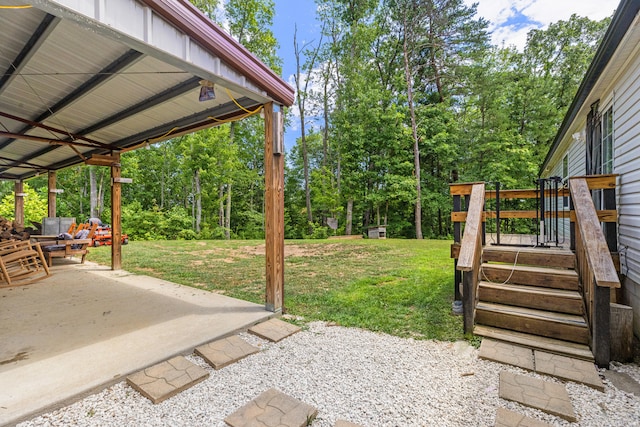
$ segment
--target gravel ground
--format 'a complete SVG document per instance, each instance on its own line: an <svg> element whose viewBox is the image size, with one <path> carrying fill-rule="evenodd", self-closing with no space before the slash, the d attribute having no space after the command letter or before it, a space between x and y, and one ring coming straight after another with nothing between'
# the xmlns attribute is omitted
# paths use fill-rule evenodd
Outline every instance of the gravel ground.
<svg viewBox="0 0 640 427"><path fill-rule="evenodd" d="M606 391L602 393L582 385L567 383L567 388L580 421L574 424L498 397L498 379L501 369L536 376L517 368L477 359L477 350L463 342L455 343L404 339L357 329L331 326L321 322L313 322L303 331L277 344L273 344L248 334L241 334L242 338L261 348L261 352L216 372L197 356L187 356L192 361L211 371L209 379L158 405L153 404L122 382L69 406L35 418L18 426L225 426L223 418L264 391L273 387L318 408L318 418L313 422L312 427L331 427L339 418L369 427L398 426L494 426L496 408L505 407L557 426L640 426L640 398L618 390L605 380ZM640 382L640 366L630 364L613 366L616 370L626 372Z"/></svg>

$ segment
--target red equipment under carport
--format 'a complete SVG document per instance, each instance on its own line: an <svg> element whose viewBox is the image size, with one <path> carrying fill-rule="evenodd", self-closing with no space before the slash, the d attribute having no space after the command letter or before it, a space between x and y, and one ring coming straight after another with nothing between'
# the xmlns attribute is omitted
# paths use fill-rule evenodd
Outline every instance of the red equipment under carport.
<svg viewBox="0 0 640 427"><path fill-rule="evenodd" d="M96 247L104 245L112 245L112 232L110 226L101 226L97 228L93 239L92 246ZM122 234L121 239L122 244L124 245L128 244L129 240L127 234Z"/></svg>

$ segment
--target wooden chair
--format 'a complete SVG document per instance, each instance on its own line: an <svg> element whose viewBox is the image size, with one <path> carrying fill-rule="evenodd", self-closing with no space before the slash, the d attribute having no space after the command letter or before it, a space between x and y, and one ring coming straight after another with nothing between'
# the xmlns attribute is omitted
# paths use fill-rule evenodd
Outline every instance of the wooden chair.
<svg viewBox="0 0 640 427"><path fill-rule="evenodd" d="M0 280L1 278L0 287L16 286L29 284L49 276L50 273L39 243L32 243L28 241L5 241L0 243Z"/></svg>
<svg viewBox="0 0 640 427"><path fill-rule="evenodd" d="M81 255L81 263L84 263L88 249L91 244L97 228L99 224L93 224L89 230L86 238L79 239L75 238L70 240L57 240L54 245L49 245L42 248L49 267L52 267L52 259L56 257L72 257L77 255Z"/></svg>

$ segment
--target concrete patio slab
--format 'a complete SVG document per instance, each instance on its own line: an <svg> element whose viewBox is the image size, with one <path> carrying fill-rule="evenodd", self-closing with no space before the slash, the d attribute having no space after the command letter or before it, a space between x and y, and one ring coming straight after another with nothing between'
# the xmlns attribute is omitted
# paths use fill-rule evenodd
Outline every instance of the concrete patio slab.
<svg viewBox="0 0 640 427"><path fill-rule="evenodd" d="M536 372L541 373L576 382L581 383L600 391L604 391L604 385L593 363L568 357L535 350L534 352Z"/></svg>
<svg viewBox="0 0 640 427"><path fill-rule="evenodd" d="M182 356L177 356L169 360L145 369L127 377L127 383L133 388L149 399L155 404L157 404L202 381L209 377L209 373L201 367L192 363Z"/></svg>
<svg viewBox="0 0 640 427"><path fill-rule="evenodd" d="M236 362L248 356L258 352L258 348L251 345L238 336L234 335L229 337L206 344L195 349L195 353L200 356L210 365L217 370Z"/></svg>
<svg viewBox="0 0 640 427"><path fill-rule="evenodd" d="M278 342L300 331L300 327L276 318L274 318L258 324L250 328L249 331L259 337L274 342Z"/></svg>
<svg viewBox="0 0 640 427"><path fill-rule="evenodd" d="M317 409L299 400L272 388L264 392L247 404L232 414L225 418L225 422L232 427L269 427L273 426L286 427L302 427L310 425L310 422L317 416Z"/></svg>
<svg viewBox="0 0 640 427"><path fill-rule="evenodd" d="M626 373L610 370L606 370L604 374L605 378L611 382L616 388L623 391L634 395L640 397L640 384L636 380Z"/></svg>
<svg viewBox="0 0 640 427"><path fill-rule="evenodd" d="M495 427L551 427L550 425L541 421L534 419L513 411L503 408L498 408L496 416Z"/></svg>
<svg viewBox="0 0 640 427"><path fill-rule="evenodd" d="M483 337L479 351L479 357L485 359L497 362L517 366L529 370L534 370L534 355L531 349Z"/></svg>
<svg viewBox="0 0 640 427"><path fill-rule="evenodd" d="M107 268L88 263L82 265L75 261L64 260L54 265L51 277L28 286L0 290L0 425L11 424L63 405L124 379L127 375L177 355L191 353L195 347L245 329L272 316L263 306L209 292L123 271L112 271Z"/></svg>
<svg viewBox="0 0 640 427"><path fill-rule="evenodd" d="M550 414L558 416L568 421L573 422L577 421L576 415L566 389L564 385L541 380L530 376L520 375L505 371L500 372L499 391L499 397L517 402L527 406L539 409Z"/></svg>

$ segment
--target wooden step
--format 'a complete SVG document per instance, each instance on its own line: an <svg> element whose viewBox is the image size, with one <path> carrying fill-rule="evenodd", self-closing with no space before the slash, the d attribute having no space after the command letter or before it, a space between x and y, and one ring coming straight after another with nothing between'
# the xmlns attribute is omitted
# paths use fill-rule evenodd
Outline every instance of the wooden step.
<svg viewBox="0 0 640 427"><path fill-rule="evenodd" d="M576 291L570 291L566 290L508 284L495 283L483 281L479 285L479 301L498 303L507 305L531 308L562 313L581 315L584 313L582 296Z"/></svg>
<svg viewBox="0 0 640 427"><path fill-rule="evenodd" d="M517 256L517 265L526 265L541 266L563 268L575 268L575 256L573 252L567 249L549 248L530 248L499 246L485 246L483 250L483 260L486 262L500 262L510 264L514 264Z"/></svg>
<svg viewBox="0 0 640 427"><path fill-rule="evenodd" d="M577 291L579 282L577 273L573 270L547 268L530 266L523 266L519 265L515 266L506 264L493 264L483 263L480 279L496 283L503 283L508 280L512 284L528 285L542 287Z"/></svg>
<svg viewBox="0 0 640 427"><path fill-rule="evenodd" d="M562 340L585 344L589 343L589 332L585 321L582 316L559 313L527 308L484 302L479 302L476 307L475 322L480 325L485 325Z"/></svg>
<svg viewBox="0 0 640 427"><path fill-rule="evenodd" d="M592 361L594 360L593 354L587 345L569 342L518 332L488 326L480 325L475 325L474 330L474 334L485 337L544 351L556 354Z"/></svg>

